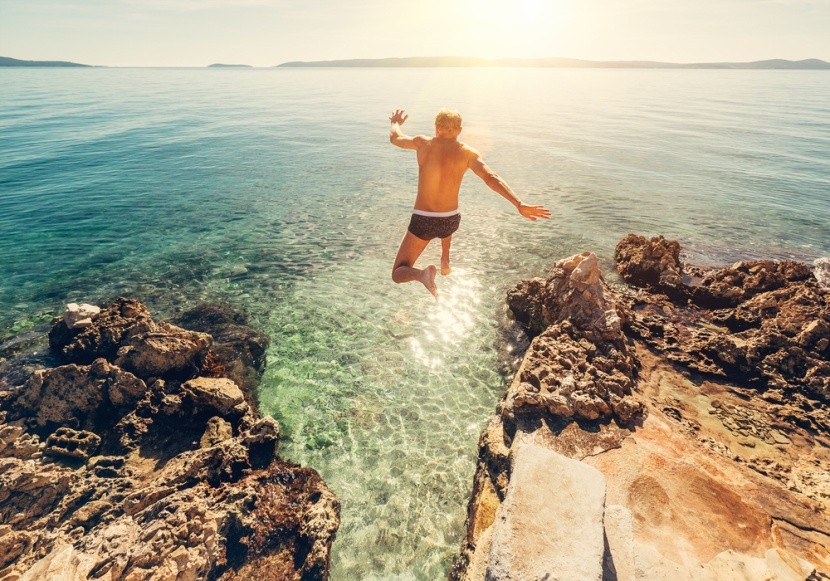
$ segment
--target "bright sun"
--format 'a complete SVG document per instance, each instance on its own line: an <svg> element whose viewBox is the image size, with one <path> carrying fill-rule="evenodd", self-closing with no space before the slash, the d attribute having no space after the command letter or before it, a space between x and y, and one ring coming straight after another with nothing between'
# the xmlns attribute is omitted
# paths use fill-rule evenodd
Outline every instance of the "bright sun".
<svg viewBox="0 0 830 581"><path fill-rule="evenodd" d="M564 0L466 0L465 28L475 54L492 57L507 56L549 56L560 28Z"/></svg>

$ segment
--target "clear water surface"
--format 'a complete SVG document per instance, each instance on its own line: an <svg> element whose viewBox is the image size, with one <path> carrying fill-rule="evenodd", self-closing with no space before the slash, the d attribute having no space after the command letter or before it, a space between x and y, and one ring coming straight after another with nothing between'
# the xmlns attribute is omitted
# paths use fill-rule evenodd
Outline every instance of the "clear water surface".
<svg viewBox="0 0 830 581"><path fill-rule="evenodd" d="M280 419L285 433L282 454L317 469L343 501L343 521L333 552L333 579L435 579L444 576L460 543L480 430L506 386L504 293L518 279L541 274L552 261L586 249L596 251L609 269L615 243L629 231L679 239L692 261L712 264L753 257L813 259L830 254L830 75L825 72L502 69L0 69L0 339L41 327L69 301L99 302L118 295L139 296L160 316L170 316L202 301L225 301L245 310L273 339L261 392L262 409ZM465 118L463 138L476 147L526 202L549 205L555 217L547 223L522 221L510 206L470 174L461 189L462 225L454 240L454 274L439 281L443 300L436 305L418 284L395 286L389 271L413 201L417 175L414 154L388 145L387 116L397 106L409 110L408 133L430 133L433 114L444 105L459 108ZM438 260L438 248L431 248L424 262Z"/></svg>

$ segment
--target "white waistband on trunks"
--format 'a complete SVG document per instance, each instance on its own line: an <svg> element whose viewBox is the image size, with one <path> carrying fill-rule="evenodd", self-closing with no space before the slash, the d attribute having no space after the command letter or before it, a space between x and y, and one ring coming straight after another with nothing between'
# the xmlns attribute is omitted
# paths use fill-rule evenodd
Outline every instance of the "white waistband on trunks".
<svg viewBox="0 0 830 581"><path fill-rule="evenodd" d="M413 208L412 213L422 216L431 217L447 217L454 216L460 213L458 208L452 211L440 212L433 212L414 209Z"/></svg>

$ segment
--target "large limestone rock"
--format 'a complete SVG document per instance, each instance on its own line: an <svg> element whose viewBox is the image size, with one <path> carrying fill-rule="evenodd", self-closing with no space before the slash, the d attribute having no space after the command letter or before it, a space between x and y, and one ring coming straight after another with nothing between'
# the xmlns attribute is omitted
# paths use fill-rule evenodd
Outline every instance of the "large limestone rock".
<svg viewBox="0 0 830 581"><path fill-rule="evenodd" d="M64 544L56 547L19 577L19 581L39 581L47 579L51 581L82 581L88 579L92 568L96 564L93 556L80 553L69 544Z"/></svg>
<svg viewBox="0 0 830 581"><path fill-rule="evenodd" d="M599 471L585 464L561 455L522 437L512 448L512 473L506 496L495 517L486 574L487 581L524 581L550 579L597 581L603 580L605 480Z"/></svg>

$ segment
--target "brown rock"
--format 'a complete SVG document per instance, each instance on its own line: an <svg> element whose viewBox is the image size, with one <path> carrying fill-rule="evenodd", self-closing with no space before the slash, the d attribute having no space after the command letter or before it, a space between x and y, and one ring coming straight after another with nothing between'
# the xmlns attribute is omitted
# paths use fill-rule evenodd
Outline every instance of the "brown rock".
<svg viewBox="0 0 830 581"><path fill-rule="evenodd" d="M683 270L679 259L680 245L677 241L669 240L660 235L649 239L634 234L630 234L617 244L615 251L615 259L617 263L617 269L625 281L631 284L647 288L656 292L660 292L679 300L685 299L686 290L683 284Z"/></svg>
<svg viewBox="0 0 830 581"><path fill-rule="evenodd" d="M197 410L212 410L221 417L240 416L244 414L248 408L242 392L234 382L225 378L212 378L198 377L184 383L182 387L184 391L192 400Z"/></svg>
<svg viewBox="0 0 830 581"><path fill-rule="evenodd" d="M671 359L696 371L730 378L734 381L762 389L786 390L788 398L805 396L814 400L826 399L830 391L830 365L827 348L830 343L830 294L811 277L808 266L790 262L753 261L743 262L708 274L710 283L705 291L694 290L699 298L704 291L720 299L707 301L719 307L713 310L667 304L660 296L643 292L627 294L625 300L633 314L627 325L629 331ZM804 420L818 428L828 423L827 414L816 407L804 414Z"/></svg>
<svg viewBox="0 0 830 581"><path fill-rule="evenodd" d="M87 364L100 357L113 360L126 334L151 330L152 320L145 306L135 299L119 298L100 312L92 321L88 327L70 330L63 320L58 321L49 332L50 347L71 362L83 364Z"/></svg>
<svg viewBox="0 0 830 581"><path fill-rule="evenodd" d="M220 417L214 415L208 422L204 433L200 441L200 447L205 448L213 446L232 437L232 428L231 424Z"/></svg>
<svg viewBox="0 0 830 581"><path fill-rule="evenodd" d="M47 437L46 444L45 453L51 456L85 461L96 453L101 443L101 439L97 434L87 431L79 431L65 427L61 427Z"/></svg>
<svg viewBox="0 0 830 581"><path fill-rule="evenodd" d="M32 535L24 532L15 531L9 526L3 524L0 528L0 572L14 562L18 557L31 548L32 542Z"/></svg>
<svg viewBox="0 0 830 581"><path fill-rule="evenodd" d="M96 423L103 420L102 415L107 415L103 406L112 396L117 404L124 405L136 400L146 389L145 383L133 375L109 364L103 358L87 366L72 364L37 372L10 400L14 418L28 416L40 427L57 426L66 426L78 429L93 429Z"/></svg>
<svg viewBox="0 0 830 581"><path fill-rule="evenodd" d="M69 331L61 320L53 328L54 347L66 356L88 360L99 355L110 357L140 373L166 375L147 386L144 381L101 357L85 365L72 364L40 371L21 388L0 399L0 577L18 579L204 579L230 579L261 576L264 572L278 579L324 579L328 576L330 547L339 524L339 502L314 471L285 462L277 456L280 431L277 421L260 417L245 401L255 400L229 379L198 377L182 385L179 381L199 369L211 337L153 321L139 302L123 299L106 308L85 329ZM72 462L53 462L52 458L68 459ZM49 437L41 445L38 434Z"/></svg>
<svg viewBox="0 0 830 581"><path fill-rule="evenodd" d="M210 335L189 331L167 324L156 324L154 331L131 334L118 349L115 364L143 378L176 376L187 377L197 373L211 343Z"/></svg>
<svg viewBox="0 0 830 581"><path fill-rule="evenodd" d="M696 270L700 278L694 286L689 287L689 294L695 303L706 308L715 308L732 307L759 294L777 290L793 283L815 280L808 265L792 261L770 261L756 261L738 262L730 267L709 271Z"/></svg>

